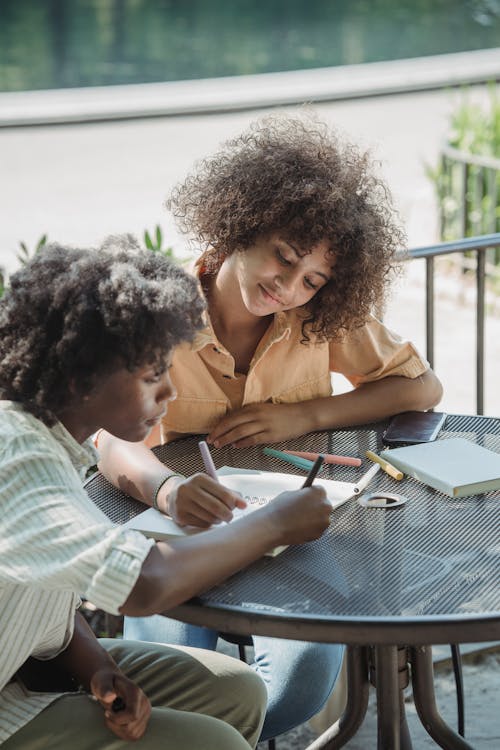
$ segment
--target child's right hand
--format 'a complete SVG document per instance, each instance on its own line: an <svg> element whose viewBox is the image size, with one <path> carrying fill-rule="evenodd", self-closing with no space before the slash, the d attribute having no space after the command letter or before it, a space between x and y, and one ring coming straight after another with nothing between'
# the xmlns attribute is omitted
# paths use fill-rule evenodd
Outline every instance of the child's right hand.
<svg viewBox="0 0 500 750"><path fill-rule="evenodd" d="M270 521L281 531L282 537L279 544L299 544L319 538L329 525L330 515L333 509L327 498L324 488L317 486L291 491L281 493L265 507L255 512L262 513L267 513Z"/></svg>
<svg viewBox="0 0 500 750"><path fill-rule="evenodd" d="M167 495L160 505L179 525L189 525L204 528L232 519L232 511L235 507L246 508L246 502L236 493L228 489L204 473L198 473L186 479L176 478L172 480L173 487L167 486Z"/></svg>
<svg viewBox="0 0 500 750"><path fill-rule="evenodd" d="M92 677L90 684L91 694L102 706L107 727L118 737L127 741L136 740L143 736L151 715L151 703L141 688L115 667L105 667L96 671ZM118 698L120 702L114 710Z"/></svg>

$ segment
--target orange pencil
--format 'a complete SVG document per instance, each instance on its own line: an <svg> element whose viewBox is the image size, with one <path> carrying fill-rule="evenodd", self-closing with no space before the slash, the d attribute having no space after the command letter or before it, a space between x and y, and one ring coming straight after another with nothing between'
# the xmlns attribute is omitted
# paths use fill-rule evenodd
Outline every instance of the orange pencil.
<svg viewBox="0 0 500 750"><path fill-rule="evenodd" d="M289 450L283 450L282 452L302 458L313 461L317 459L319 455L324 455L324 463L329 464L334 464L359 467L362 463L361 459L355 457L343 456L331 454L320 454L312 452L293 451Z"/></svg>

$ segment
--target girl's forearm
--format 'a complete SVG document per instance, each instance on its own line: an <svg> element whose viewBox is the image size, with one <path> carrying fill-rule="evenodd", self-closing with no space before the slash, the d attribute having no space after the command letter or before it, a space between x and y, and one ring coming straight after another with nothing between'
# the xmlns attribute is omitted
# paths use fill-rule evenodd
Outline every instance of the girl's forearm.
<svg viewBox="0 0 500 750"><path fill-rule="evenodd" d="M413 379L397 376L384 378L380 380L365 384L349 392L304 403L311 421L310 431L332 429L361 424L382 419L404 411L429 409L438 404L442 395L442 388L440 382L432 370L428 370L422 375Z"/></svg>

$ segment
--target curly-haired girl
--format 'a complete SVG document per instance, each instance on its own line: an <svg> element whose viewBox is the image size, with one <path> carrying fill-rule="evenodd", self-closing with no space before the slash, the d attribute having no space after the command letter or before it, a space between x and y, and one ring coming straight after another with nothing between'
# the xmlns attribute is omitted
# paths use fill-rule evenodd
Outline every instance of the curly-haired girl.
<svg viewBox="0 0 500 750"><path fill-rule="evenodd" d="M329 132L325 126L279 117L262 122L227 144L220 152L202 162L197 171L175 190L168 204L184 230L189 231L203 251L196 270L208 304L211 326L193 347L179 350L174 361L174 377L179 394L163 423L163 442L186 432L209 432L208 440L218 447L230 444L241 447L287 439L313 430L336 428L378 419L409 409L426 409L438 403L441 391L438 380L409 342L403 342L371 315L383 305L397 251L403 246L403 235L395 221L386 185L376 176L368 155ZM351 392L332 396L330 372L343 373L355 388Z"/></svg>
<svg viewBox="0 0 500 750"><path fill-rule="evenodd" d="M369 156L317 123L279 116L264 120L208 158L173 192L168 204L183 230L191 234L202 253L195 270L207 303L210 323L191 345L182 345L175 353L172 374L178 396L150 443L166 441L187 433L208 433L208 442L220 447L230 444L238 448L285 440L312 431L338 428L380 419L411 409L426 410L440 400L441 384L412 345L387 329L372 313L382 306L403 236L395 220L387 186L376 175ZM336 647L254 638L257 667L268 683L269 705L263 736L270 737L302 721L320 708L332 687L341 653ZM160 507L180 522L203 526L227 518L229 510L197 490L196 479L175 479L166 484L159 496ZM156 620L126 622L128 636L214 646L217 637L209 631ZM117 447L106 437L102 447L108 458L103 466L111 480L117 479ZM331 372L342 373L354 386L351 392L332 395ZM142 472L161 472L154 459L143 450ZM286 688L293 683L293 696Z"/></svg>
<svg viewBox="0 0 500 750"><path fill-rule="evenodd" d="M128 238L113 238L98 250L73 250L50 246L11 279L10 287L0 303L0 745L7 750L38 747L124 749L133 739L137 748L244 750L258 741L267 699L262 681L245 665L220 655L124 641L98 641L76 608L81 594L108 612L144 616L166 610L227 577L277 545L317 538L328 525L329 506L323 491L317 488L286 493L233 526L215 531L209 538L155 543L136 532L117 527L89 500L80 479L97 458L90 436L101 426L124 441L142 441L161 418L176 392L169 375L173 347L181 341L190 341L201 327L204 305L194 279L159 256L138 251ZM219 503L235 502L234 495L219 485ZM302 511L305 498L311 511L305 526Z"/></svg>

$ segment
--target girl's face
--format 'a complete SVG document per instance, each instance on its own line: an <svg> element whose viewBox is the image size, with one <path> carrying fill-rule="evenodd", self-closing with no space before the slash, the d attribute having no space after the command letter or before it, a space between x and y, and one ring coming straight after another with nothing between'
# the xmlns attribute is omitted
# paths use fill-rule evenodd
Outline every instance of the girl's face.
<svg viewBox="0 0 500 750"><path fill-rule="evenodd" d="M169 374L172 355L170 354L154 363L142 366L131 372L123 368L104 376L97 381L91 393L84 397L81 410L83 418L87 424L96 423L97 427L101 427L117 437L127 441L135 442L144 440L166 413L168 401L175 399L176 391Z"/></svg>
<svg viewBox="0 0 500 750"><path fill-rule="evenodd" d="M235 253L231 258L235 261L237 276L243 301L249 312L259 317L304 306L332 277L334 260L328 252L329 244L323 240L313 247L310 253L305 253L293 239L286 239L278 233L266 237L262 237L244 251Z"/></svg>

